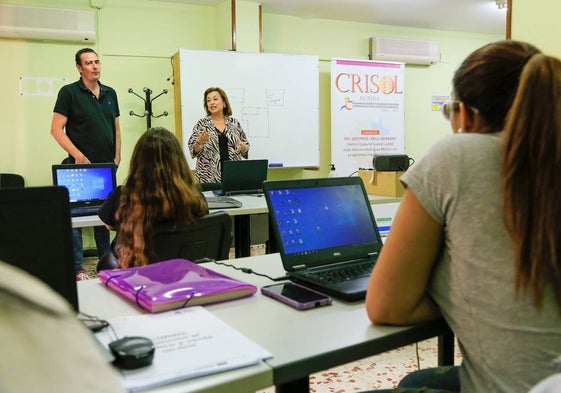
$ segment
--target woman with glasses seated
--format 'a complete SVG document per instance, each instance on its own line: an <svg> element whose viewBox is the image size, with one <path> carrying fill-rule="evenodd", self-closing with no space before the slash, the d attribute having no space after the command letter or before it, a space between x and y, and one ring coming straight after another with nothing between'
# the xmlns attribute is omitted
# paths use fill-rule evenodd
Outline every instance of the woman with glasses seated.
<svg viewBox="0 0 561 393"><path fill-rule="evenodd" d="M401 391L428 391L469 393L493 392L516 393L526 392L541 379L552 373L552 362L561 352L561 211L559 204L561 185L561 62L557 59L543 55L533 45L509 40L489 44L471 53L460 66L453 77L452 101L444 105L443 112L454 132L436 143L421 161L413 166L400 178L406 189L391 230L370 280L366 301L368 315L374 324L409 325L444 317L457 337L462 357L462 366L417 371L405 377L399 384Z"/></svg>

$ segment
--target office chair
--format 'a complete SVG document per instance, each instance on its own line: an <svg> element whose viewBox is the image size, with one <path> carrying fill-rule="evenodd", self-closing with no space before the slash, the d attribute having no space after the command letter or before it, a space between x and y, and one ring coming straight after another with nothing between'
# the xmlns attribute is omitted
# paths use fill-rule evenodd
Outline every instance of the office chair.
<svg viewBox="0 0 561 393"><path fill-rule="evenodd" d="M23 176L19 175L20 174L6 173L0 173L0 189L13 188L24 188L25 186L25 182Z"/></svg>
<svg viewBox="0 0 561 393"><path fill-rule="evenodd" d="M178 258L188 259L194 262L202 262L206 258L217 260L226 260L229 256L229 251L232 240L232 223L229 214L223 211L216 211L202 217L192 224L177 226L173 223L157 224L153 231L153 250L146 254L150 263L155 263L161 261ZM117 261L110 251L100 259L97 266L97 271L115 268Z"/></svg>
<svg viewBox="0 0 561 393"><path fill-rule="evenodd" d="M174 224L160 224L156 226L153 233L154 255L150 262L154 262L176 258L181 258L188 259L194 262L198 262L205 258L210 258L216 260L226 260L229 256L229 251L232 240L232 234L231 229L232 223L229 214L223 211L217 211L202 217L195 223L177 228Z"/></svg>

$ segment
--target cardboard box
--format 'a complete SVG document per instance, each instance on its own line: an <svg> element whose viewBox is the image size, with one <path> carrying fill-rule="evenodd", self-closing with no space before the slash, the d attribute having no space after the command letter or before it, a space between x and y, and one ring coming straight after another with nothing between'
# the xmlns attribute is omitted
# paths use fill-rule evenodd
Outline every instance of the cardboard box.
<svg viewBox="0 0 561 393"><path fill-rule="evenodd" d="M400 176L404 173L403 171L395 172L384 172L369 170L359 170L358 175L362 178L367 194L389 196L397 197L398 196L403 196L404 192L404 188L399 180Z"/></svg>

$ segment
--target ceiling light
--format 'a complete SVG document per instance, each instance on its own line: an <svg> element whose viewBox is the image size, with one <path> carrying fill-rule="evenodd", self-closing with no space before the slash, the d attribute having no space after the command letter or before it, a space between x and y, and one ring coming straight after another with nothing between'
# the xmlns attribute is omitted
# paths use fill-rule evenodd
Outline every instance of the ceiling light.
<svg viewBox="0 0 561 393"><path fill-rule="evenodd" d="M502 9L507 8L507 0L495 0L496 4L498 8L498 9Z"/></svg>

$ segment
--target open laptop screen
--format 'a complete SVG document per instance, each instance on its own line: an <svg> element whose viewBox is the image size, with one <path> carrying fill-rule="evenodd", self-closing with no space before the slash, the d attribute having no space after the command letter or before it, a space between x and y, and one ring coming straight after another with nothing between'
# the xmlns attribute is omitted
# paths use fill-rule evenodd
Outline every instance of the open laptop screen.
<svg viewBox="0 0 561 393"><path fill-rule="evenodd" d="M381 241L361 178L326 178L324 179L312 179L265 182L264 186L273 228L279 248L284 258L298 263L305 261L305 266L314 266L323 263L327 260L346 260L353 257L360 258L381 249Z"/></svg>
<svg viewBox="0 0 561 393"><path fill-rule="evenodd" d="M69 192L71 207L80 206L86 206L92 204L98 205L102 204L109 194L116 186L115 171L115 166L111 163L103 163L101 164L69 164L53 165L52 169L53 175L53 184L66 187Z"/></svg>
<svg viewBox="0 0 561 393"><path fill-rule="evenodd" d="M61 295L78 311L78 302L71 231L71 223L67 190L63 187L30 187L32 188L9 189L0 189L0 260L20 268L35 276L50 286Z"/></svg>
<svg viewBox="0 0 561 393"><path fill-rule="evenodd" d="M262 193L263 189L262 183L267 179L268 163L268 159L256 159L254 160L236 160L223 162L222 183L222 188L221 193L224 195Z"/></svg>

